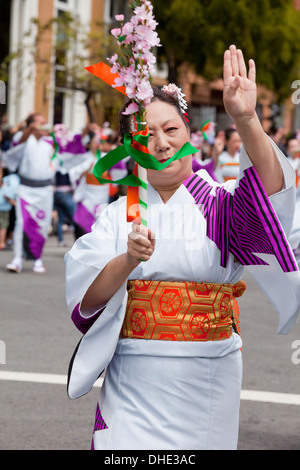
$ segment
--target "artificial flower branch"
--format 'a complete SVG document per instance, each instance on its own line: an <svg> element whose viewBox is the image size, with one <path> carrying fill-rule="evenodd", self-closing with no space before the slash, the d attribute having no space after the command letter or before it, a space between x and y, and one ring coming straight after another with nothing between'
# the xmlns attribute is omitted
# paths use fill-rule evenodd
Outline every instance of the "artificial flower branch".
<svg viewBox="0 0 300 470"><path fill-rule="evenodd" d="M129 115L135 115L139 130L146 129L146 107L150 103L153 96L152 81L152 76L156 59L152 51L153 48L160 46L160 40L155 29L158 23L154 20L153 7L149 0L134 0L128 3L133 12L133 15L130 21L124 24L124 15L116 15L116 20L120 22L120 27L116 28L111 31L112 35L117 39L120 46L121 55L115 54L108 60L112 65L112 73L117 73L118 77L113 86L116 87L124 86L128 97L132 101L123 113Z"/></svg>

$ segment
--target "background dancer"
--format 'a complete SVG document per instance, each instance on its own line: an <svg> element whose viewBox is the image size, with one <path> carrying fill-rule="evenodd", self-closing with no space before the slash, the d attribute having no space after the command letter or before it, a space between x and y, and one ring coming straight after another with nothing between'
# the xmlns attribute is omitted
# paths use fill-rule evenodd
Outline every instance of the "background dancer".
<svg viewBox="0 0 300 470"><path fill-rule="evenodd" d="M42 260L43 249L47 239L53 208L53 180L55 171L51 161L54 151L53 145L49 140L49 131L47 127L45 118L40 113L34 113L27 118L26 128L16 137L18 145L6 152L6 161L8 168L12 171L18 170L20 182L16 204L16 219L14 231L14 259L6 265L8 271L20 273L22 269L22 259L25 253L26 258L34 260L33 271L37 273L45 273L45 267Z"/></svg>

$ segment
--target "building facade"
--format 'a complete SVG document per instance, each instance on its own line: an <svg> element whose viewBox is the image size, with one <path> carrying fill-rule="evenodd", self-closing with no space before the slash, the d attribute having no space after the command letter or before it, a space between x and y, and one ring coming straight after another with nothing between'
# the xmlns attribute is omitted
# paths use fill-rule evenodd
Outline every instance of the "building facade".
<svg viewBox="0 0 300 470"><path fill-rule="evenodd" d="M110 21L111 8L115 0L11 0L9 54L15 54L22 46L22 54L11 62L9 76L7 103L7 110L8 122L13 125L25 119L28 114L34 111L41 112L51 125L56 122L64 122L70 129L75 130L82 128L86 123L85 94L80 91L60 90L56 82L57 72L61 66L57 64L50 69L41 62L37 64L33 59L32 50L34 46L38 26L34 24L33 19L37 19L40 24L45 24L53 18L61 17L68 12L79 18L88 29L94 20ZM41 56L52 50L52 45L56 40L56 36L59 32L57 28L53 28L45 34L44 40L39 46Z"/></svg>
<svg viewBox="0 0 300 470"><path fill-rule="evenodd" d="M33 111L41 112L51 125L62 122L71 130L76 131L84 127L88 119L85 103L86 93L79 90L66 89L59 86L59 73L63 73L63 66L56 62L50 69L42 62L33 60L32 49L35 48L38 24L32 20L37 19L40 24L46 24L54 18L61 17L69 13L80 19L81 23L86 25L87 30L92 29L96 21L111 24L116 14L126 11L128 0L0 0L0 7L5 5L6 16L8 12L7 3L10 2L8 44L8 54L16 54L22 47L22 54L11 61L7 89L7 120L10 125L14 125L24 120ZM223 128L230 125L230 120L226 114L223 105L223 83L221 79L209 84L200 77L193 74L187 67L183 66L179 73L179 84L182 88L190 105L190 118L193 125L198 128L205 120L210 119L217 123L218 128ZM283 108L280 123L288 133L300 127L300 117L299 106L294 106L290 99ZM267 90L259 88L259 99L258 112L267 131L270 122L269 117L271 112L272 95ZM58 28L53 27L44 36L44 40L38 45L40 56L49 54L60 33ZM155 77L155 83L162 85L166 83L167 73L166 69ZM299 2L295 1L295 7L299 8Z"/></svg>

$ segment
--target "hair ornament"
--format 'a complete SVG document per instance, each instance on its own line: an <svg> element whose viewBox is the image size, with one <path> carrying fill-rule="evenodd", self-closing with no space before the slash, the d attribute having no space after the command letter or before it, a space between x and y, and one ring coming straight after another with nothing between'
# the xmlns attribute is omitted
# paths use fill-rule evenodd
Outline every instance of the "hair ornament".
<svg viewBox="0 0 300 470"><path fill-rule="evenodd" d="M188 107L187 102L184 97L186 95L182 93L182 89L176 86L176 85L172 83L168 85L165 85L162 89L162 91L168 94L175 96L178 100L181 111L185 118L186 119L187 119L187 115L186 111L187 107Z"/></svg>

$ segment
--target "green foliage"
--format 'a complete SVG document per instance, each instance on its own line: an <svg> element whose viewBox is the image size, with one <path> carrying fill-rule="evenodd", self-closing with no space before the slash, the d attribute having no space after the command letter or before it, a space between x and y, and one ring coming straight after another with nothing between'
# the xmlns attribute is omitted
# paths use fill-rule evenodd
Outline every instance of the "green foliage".
<svg viewBox="0 0 300 470"><path fill-rule="evenodd" d="M159 50L160 60L167 60L171 66L180 64L186 61L195 68L196 72L210 80L222 76L223 56L225 50L232 44L243 50L246 60L252 58L256 61L258 82L265 85L276 93L279 100L283 99L291 93L291 83L299 76L300 68L300 12L295 10L292 0L188 0L170 0L166 3L159 0L153 0L155 18L159 22L158 31L163 47Z"/></svg>

